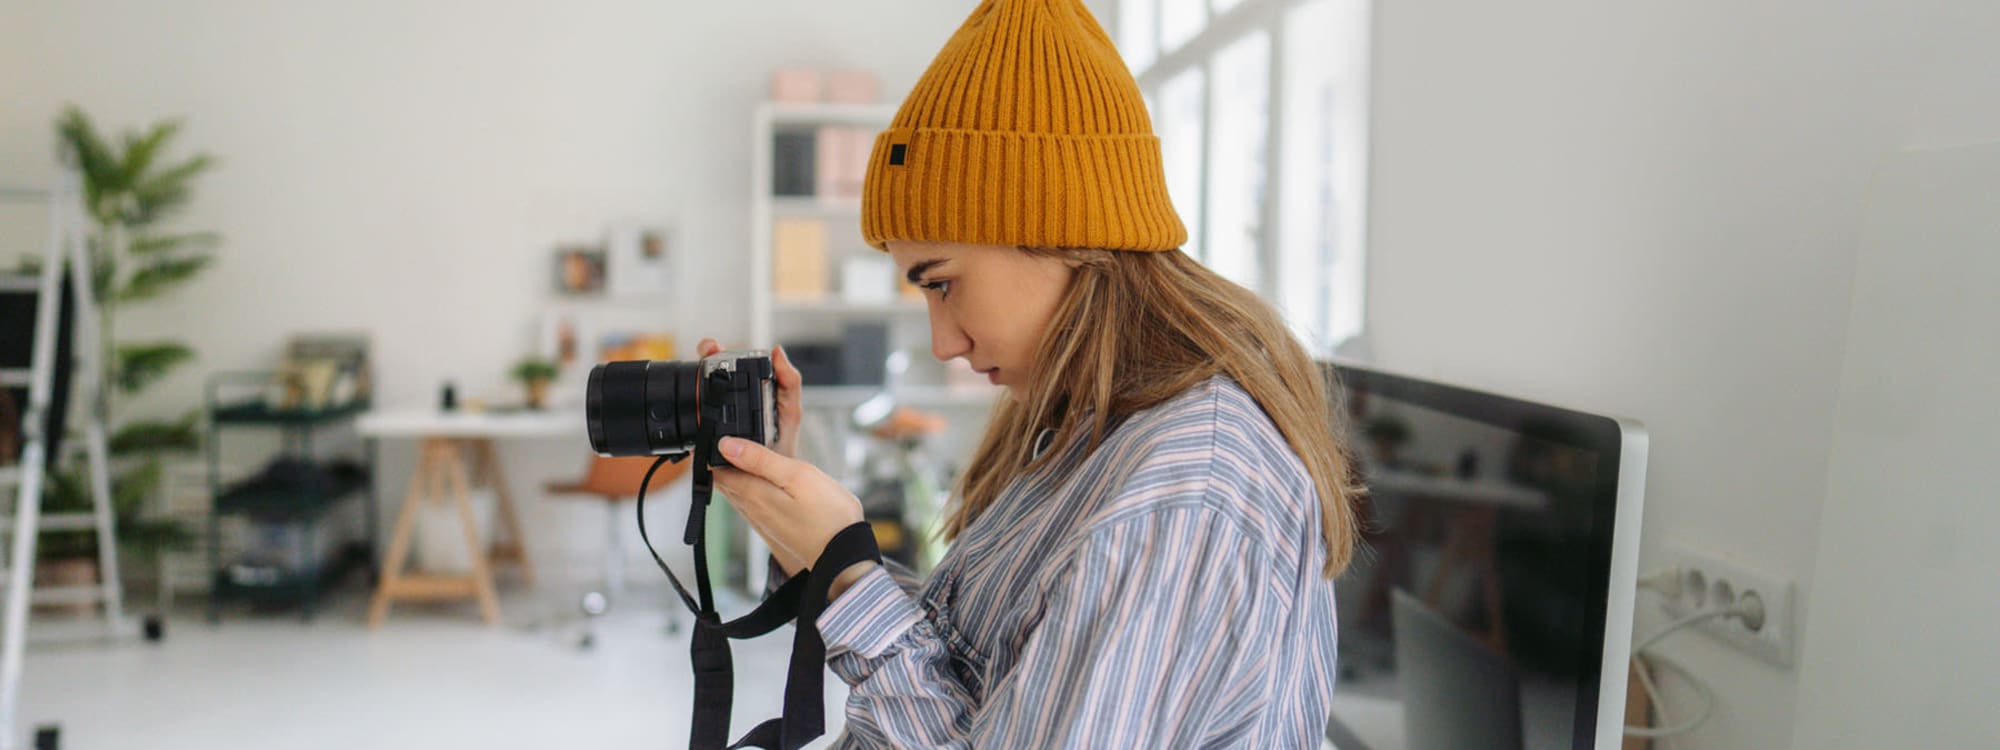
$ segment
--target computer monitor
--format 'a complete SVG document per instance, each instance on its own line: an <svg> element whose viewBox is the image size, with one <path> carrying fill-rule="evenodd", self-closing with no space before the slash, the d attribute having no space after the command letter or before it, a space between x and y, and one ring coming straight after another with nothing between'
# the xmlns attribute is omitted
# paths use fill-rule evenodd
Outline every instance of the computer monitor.
<svg viewBox="0 0 2000 750"><path fill-rule="evenodd" d="M1358 508L1363 548L1336 584L1341 664L1327 736L1342 750L1461 750L1471 748L1617 750L1622 736L1647 440L1643 426L1629 419L1574 410L1390 372L1357 363L1340 361L1324 364L1339 408L1335 429L1344 430L1370 493Z"/></svg>

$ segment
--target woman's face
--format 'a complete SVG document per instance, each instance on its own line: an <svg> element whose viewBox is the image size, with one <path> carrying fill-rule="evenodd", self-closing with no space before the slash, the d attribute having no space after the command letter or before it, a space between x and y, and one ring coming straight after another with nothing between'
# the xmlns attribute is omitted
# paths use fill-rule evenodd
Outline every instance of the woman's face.
<svg viewBox="0 0 2000 750"><path fill-rule="evenodd" d="M934 356L942 362L961 357L996 384L1007 386L1010 394L1018 393L1033 365L1048 326L1073 275L1074 267L1060 259L1032 254L1010 246L892 240L886 243L900 274L922 289L928 306Z"/></svg>

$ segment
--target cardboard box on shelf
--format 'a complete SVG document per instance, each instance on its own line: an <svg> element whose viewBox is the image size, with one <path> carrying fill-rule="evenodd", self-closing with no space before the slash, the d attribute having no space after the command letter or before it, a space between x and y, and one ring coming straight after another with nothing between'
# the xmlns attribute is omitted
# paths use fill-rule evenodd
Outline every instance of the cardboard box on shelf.
<svg viewBox="0 0 2000 750"><path fill-rule="evenodd" d="M788 218L778 220L773 227L773 292L776 299L782 301L813 301L825 298L829 292L829 274L827 252L828 231L826 221L809 218Z"/></svg>
<svg viewBox="0 0 2000 750"><path fill-rule="evenodd" d="M773 71L771 82L771 97L774 102L814 102L820 99L823 91L821 74L818 70L804 66L782 66Z"/></svg>
<svg viewBox="0 0 2000 750"><path fill-rule="evenodd" d="M871 104L879 99L879 80L873 73L864 69L846 68L831 71L824 77L826 96L828 102L856 104Z"/></svg>

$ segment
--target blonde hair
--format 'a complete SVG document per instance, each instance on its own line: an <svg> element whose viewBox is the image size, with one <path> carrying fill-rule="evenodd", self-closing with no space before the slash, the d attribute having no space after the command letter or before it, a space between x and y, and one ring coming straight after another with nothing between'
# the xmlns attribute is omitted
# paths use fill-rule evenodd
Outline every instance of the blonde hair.
<svg viewBox="0 0 2000 750"><path fill-rule="evenodd" d="M1090 451L1102 444L1109 420L1155 406L1220 373L1232 377L1259 405L1302 460L1318 492L1326 553L1325 576L1332 578L1345 569L1355 549L1355 505L1365 490L1355 482L1353 455L1332 420L1340 418L1325 375L1268 302L1192 260L1181 251L1129 252L1021 247L1022 252L1069 261L1076 271L1049 325L1034 370L1015 398L1003 398L996 406L986 432L955 487L957 499L944 520L944 538L955 539L1017 476L1040 469L1078 439L1087 439ZM1044 427L1057 429L1055 441L1037 458L1033 442Z"/></svg>

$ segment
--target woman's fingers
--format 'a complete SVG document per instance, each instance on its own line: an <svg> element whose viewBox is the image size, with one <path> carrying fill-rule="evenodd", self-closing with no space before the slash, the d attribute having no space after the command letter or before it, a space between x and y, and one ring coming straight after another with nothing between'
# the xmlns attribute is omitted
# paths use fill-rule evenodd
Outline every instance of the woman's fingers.
<svg viewBox="0 0 2000 750"><path fill-rule="evenodd" d="M838 482L809 463L790 458L757 443L735 437L723 438L720 447L730 466L715 469L714 483L774 550L784 550L794 562L807 566L821 555L827 543L842 529L865 519L858 499Z"/></svg>
<svg viewBox="0 0 2000 750"><path fill-rule="evenodd" d="M768 482L787 495L797 495L806 490L805 483L811 479L814 469L810 464L787 457L753 441L735 437L725 437L720 442L719 448L733 467Z"/></svg>
<svg viewBox="0 0 2000 750"><path fill-rule="evenodd" d="M795 391L802 386L802 375L790 361L788 355L781 346L774 348L774 369L779 385Z"/></svg>
<svg viewBox="0 0 2000 750"><path fill-rule="evenodd" d="M714 338L704 338L697 344L697 354L701 357L707 357L722 351L721 345Z"/></svg>
<svg viewBox="0 0 2000 750"><path fill-rule="evenodd" d="M778 439L773 447L783 455L795 457L799 424L802 418L802 376L781 347L777 347L773 352L774 373L777 384L776 392L779 430Z"/></svg>

